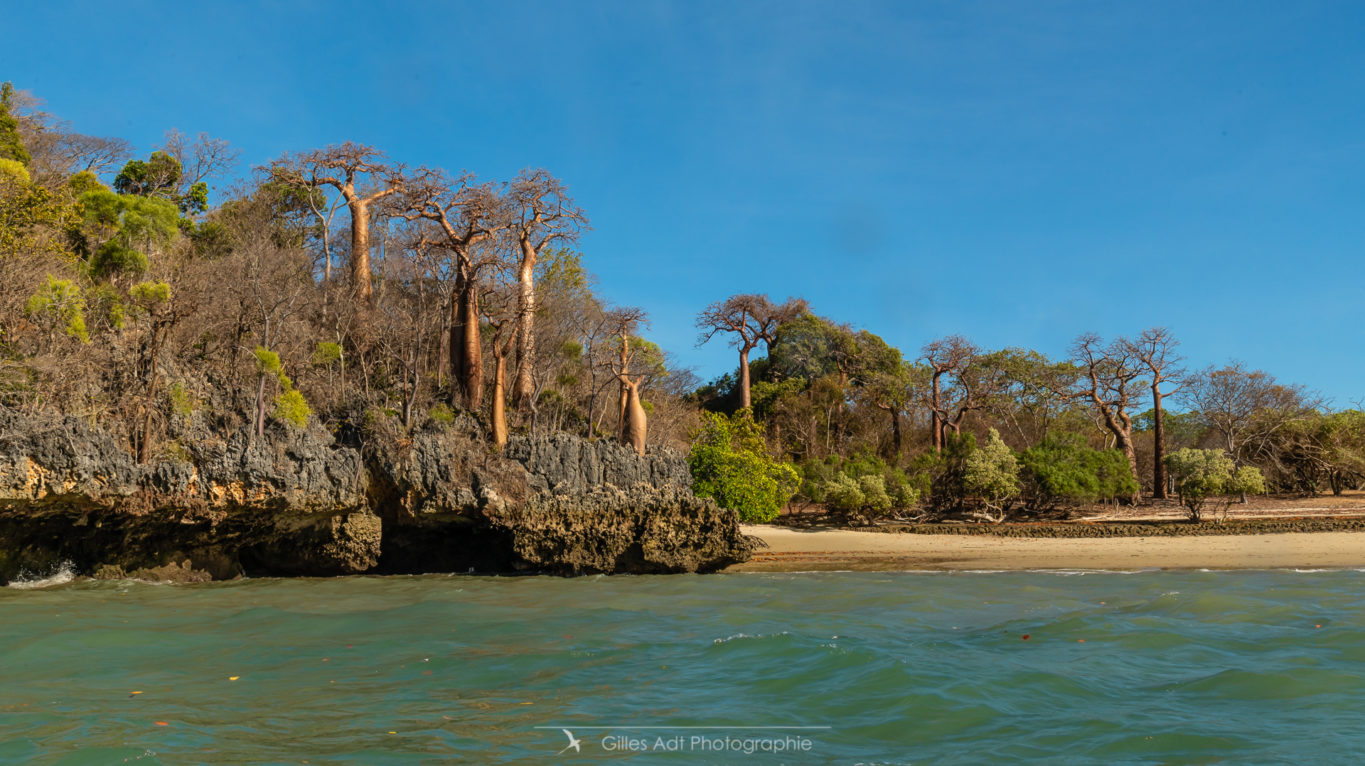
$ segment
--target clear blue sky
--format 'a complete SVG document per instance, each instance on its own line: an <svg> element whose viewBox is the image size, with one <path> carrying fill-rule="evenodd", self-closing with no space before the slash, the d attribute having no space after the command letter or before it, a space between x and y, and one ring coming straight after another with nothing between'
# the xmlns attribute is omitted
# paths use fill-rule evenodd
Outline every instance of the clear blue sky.
<svg viewBox="0 0 1365 766"><path fill-rule="evenodd" d="M351 140L377 145L398 160L503 178L540 165L565 179L595 225L580 245L607 299L648 309L655 338L707 379L733 366L732 353L719 341L697 351L692 318L707 302L738 292L804 295L819 313L877 332L912 355L927 339L959 332L990 348L1016 344L1059 355L1082 330L1111 336L1166 324L1198 365L1234 358L1319 389L1343 406L1365 396L1365 4L1344 2L998 2L565 2L435 3L31 3L7 7L0 76L34 92L82 132L123 136L150 151L168 127L227 138L252 166L285 152Z"/></svg>

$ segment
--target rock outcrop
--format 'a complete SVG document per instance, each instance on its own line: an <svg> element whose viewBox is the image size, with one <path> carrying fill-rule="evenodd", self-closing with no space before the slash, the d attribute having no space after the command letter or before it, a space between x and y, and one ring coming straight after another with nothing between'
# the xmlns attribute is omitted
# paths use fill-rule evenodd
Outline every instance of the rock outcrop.
<svg viewBox="0 0 1365 766"><path fill-rule="evenodd" d="M691 494L687 465L676 452L652 447L644 457L612 441L591 441L563 434L536 439L515 436L502 454L494 453L469 425L430 429L393 443L342 444L317 424L304 431L273 429L265 439L253 439L245 427L222 435L202 426L185 428L174 452L148 465L138 465L112 436L76 417L39 420L0 410L0 582L24 570L40 573L69 560L84 574L113 576L138 573L180 580L257 575L334 575L373 572L685 572L713 570L747 558L751 544L739 531L735 515Z"/></svg>

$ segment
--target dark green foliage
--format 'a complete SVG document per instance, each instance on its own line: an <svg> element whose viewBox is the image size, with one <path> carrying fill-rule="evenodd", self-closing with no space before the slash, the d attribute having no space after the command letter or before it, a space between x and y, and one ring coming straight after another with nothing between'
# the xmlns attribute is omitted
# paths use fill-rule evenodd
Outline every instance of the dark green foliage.
<svg viewBox="0 0 1365 766"><path fill-rule="evenodd" d="M1132 475L1126 458L1121 451L1113 449L1098 450L1087 447L1078 436L1061 435L1049 437L1037 446L1023 451L1019 457L1022 493L1028 507L1038 510L1052 509L1063 505L1092 503L1115 498L1132 496L1138 489L1137 481Z"/></svg>
<svg viewBox="0 0 1365 766"><path fill-rule="evenodd" d="M158 197L173 201L181 213L200 213L208 209L208 185L201 181L182 189L183 168L177 159L165 151L156 151L146 161L134 160L128 162L115 179L113 188L121 194L145 197Z"/></svg>
<svg viewBox="0 0 1365 766"><path fill-rule="evenodd" d="M688 454L688 464L694 480L693 490L698 496L712 498L723 507L735 510L743 521L760 523L773 521L800 485L798 474L790 464L773 460L768 454L761 426L755 423L748 411L741 411L730 417L714 413L703 413L704 426Z"/></svg>
<svg viewBox="0 0 1365 766"><path fill-rule="evenodd" d="M113 187L118 193L140 196L172 196L182 174L181 163L165 151L156 151L147 161L132 160L127 163L114 180Z"/></svg>
<svg viewBox="0 0 1365 766"><path fill-rule="evenodd" d="M962 511L969 493L966 487L967 459L977 449L975 436L970 433L959 435L949 432L942 451L922 454L912 463L912 472L921 487L927 490L926 506L938 514Z"/></svg>

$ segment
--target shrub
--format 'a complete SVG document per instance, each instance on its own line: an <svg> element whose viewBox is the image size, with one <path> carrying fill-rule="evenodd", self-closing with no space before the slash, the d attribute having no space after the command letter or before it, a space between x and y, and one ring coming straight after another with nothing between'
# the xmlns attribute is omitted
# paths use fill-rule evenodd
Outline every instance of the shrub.
<svg viewBox="0 0 1365 766"><path fill-rule="evenodd" d="M1224 512L1233 495L1265 492L1264 480L1258 468L1247 466L1237 469L1232 459L1220 450L1208 450L1185 448L1167 456L1164 461L1174 477L1178 494L1192 521L1198 522L1202 520L1206 505L1212 501L1218 503Z"/></svg>
<svg viewBox="0 0 1365 766"><path fill-rule="evenodd" d="M301 428L305 426L307 418L312 412L303 395L296 389L288 388L275 397L275 408L272 414L275 418Z"/></svg>
<svg viewBox="0 0 1365 766"><path fill-rule="evenodd" d="M718 413L703 413L703 428L698 434L687 458L694 482L693 489L698 496L712 498L723 507L735 510L743 521L760 523L773 521L799 486L799 475L793 466L773 459L768 455L761 428L747 411L743 410L729 417Z"/></svg>
<svg viewBox="0 0 1365 766"><path fill-rule="evenodd" d="M437 403L430 408L428 415L430 421L446 428L455 422L455 416L452 410L443 403Z"/></svg>
<svg viewBox="0 0 1365 766"><path fill-rule="evenodd" d="M1120 451L1112 449L1098 450L1087 447L1078 436L1047 437L1041 444L1019 454L1021 489L1026 505L1037 510L1049 510L1064 504L1084 504L1134 495L1138 490L1137 480L1132 476L1127 459Z"/></svg>
<svg viewBox="0 0 1365 766"><path fill-rule="evenodd" d="M1012 450L1004 443L996 429L990 428L985 446L966 454L963 466L963 487L966 493L979 498L987 511L997 514L996 521L1003 520L1011 500L1019 493L1018 462Z"/></svg>
<svg viewBox="0 0 1365 766"><path fill-rule="evenodd" d="M89 336L85 320L86 305L79 286L68 280L56 279L49 275L46 284L28 299L25 309L26 315L40 324L46 325L52 334L59 326L67 335L83 343L89 343Z"/></svg>
<svg viewBox="0 0 1365 766"><path fill-rule="evenodd" d="M844 513L882 514L894 508L910 508L917 504L921 493L904 471L889 465L873 453L859 453L847 458L832 456L822 460L813 459L805 461L800 468L802 480L801 495L813 502L822 503L832 510Z"/></svg>

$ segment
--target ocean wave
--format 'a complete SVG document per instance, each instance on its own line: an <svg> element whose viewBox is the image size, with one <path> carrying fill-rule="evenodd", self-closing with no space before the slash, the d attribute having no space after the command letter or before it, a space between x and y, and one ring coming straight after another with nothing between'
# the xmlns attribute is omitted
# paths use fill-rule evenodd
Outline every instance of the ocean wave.
<svg viewBox="0 0 1365 766"><path fill-rule="evenodd" d="M47 588L72 582L76 576L73 562L63 561L47 573L32 573L25 570L21 571L16 579L6 587L22 590Z"/></svg>

